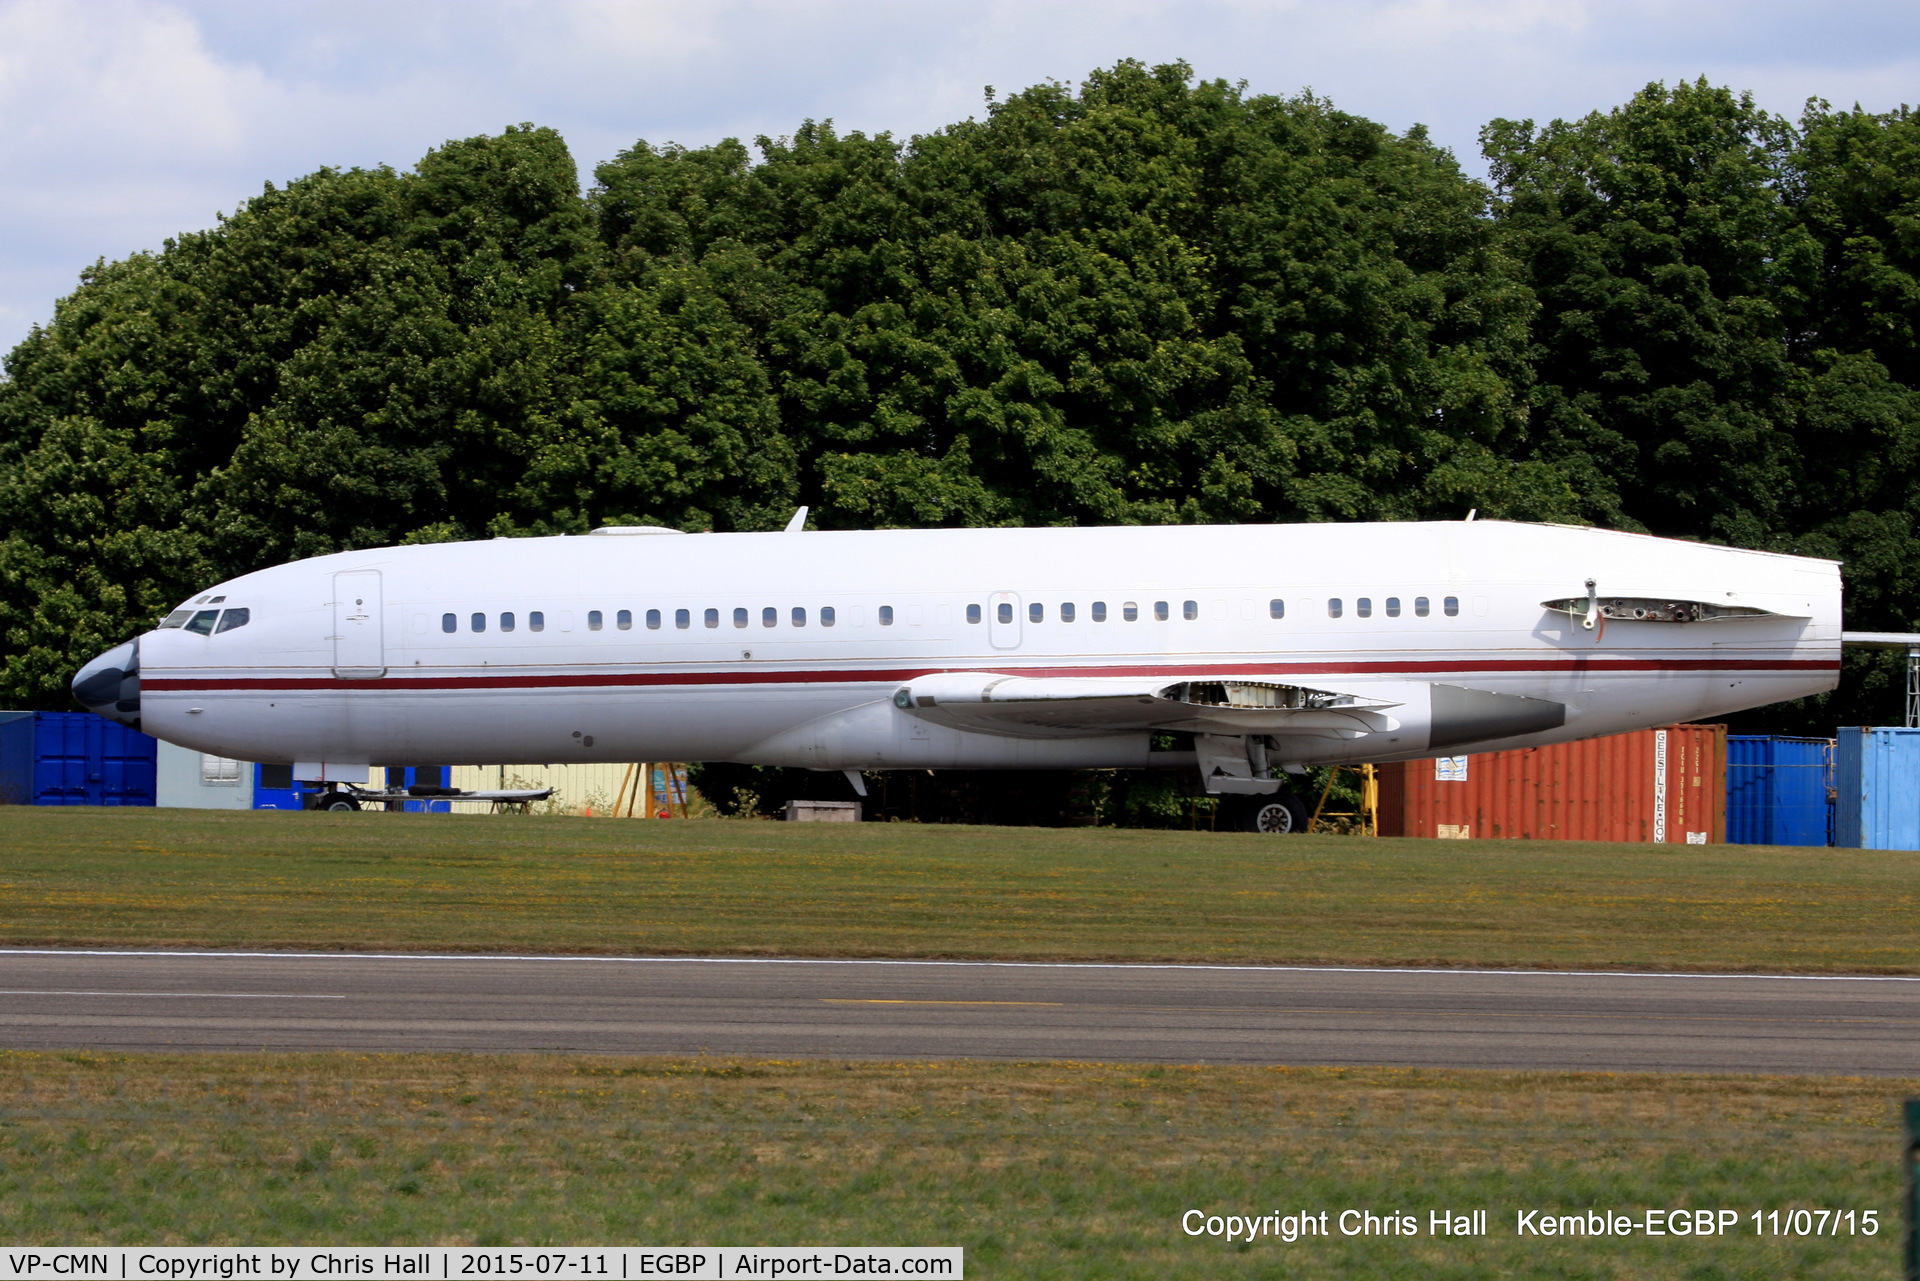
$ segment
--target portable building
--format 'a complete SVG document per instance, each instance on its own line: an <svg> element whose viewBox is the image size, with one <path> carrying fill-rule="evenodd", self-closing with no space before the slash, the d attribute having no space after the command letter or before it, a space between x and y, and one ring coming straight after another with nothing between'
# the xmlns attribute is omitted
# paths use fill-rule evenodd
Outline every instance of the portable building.
<svg viewBox="0 0 1920 1281"><path fill-rule="evenodd" d="M1888 727L1841 727L1835 740L1835 845L1840 847L1905 850L1920 850L1920 729Z"/></svg>
<svg viewBox="0 0 1920 1281"><path fill-rule="evenodd" d="M156 787L156 739L89 713L19 712L0 714L0 802L39 805L153 806Z"/></svg>
<svg viewBox="0 0 1920 1281"><path fill-rule="evenodd" d="M292 778L293 766L289 764L262 764L255 765L251 802L253 809L304 810L305 789Z"/></svg>
<svg viewBox="0 0 1920 1281"><path fill-rule="evenodd" d="M1674 725L1559 745L1399 763L1379 767L1378 830L1381 836L1530 839L1705 844L1725 841L1725 727L1721 725Z"/></svg>
<svg viewBox="0 0 1920 1281"><path fill-rule="evenodd" d="M253 805L254 764L200 752L160 740L156 745L156 773L155 804L161 808L248 809Z"/></svg>
<svg viewBox="0 0 1920 1281"><path fill-rule="evenodd" d="M1832 842L1833 780L1833 740L1784 736L1729 735L1727 739L1727 841L1738 844L1824 846Z"/></svg>

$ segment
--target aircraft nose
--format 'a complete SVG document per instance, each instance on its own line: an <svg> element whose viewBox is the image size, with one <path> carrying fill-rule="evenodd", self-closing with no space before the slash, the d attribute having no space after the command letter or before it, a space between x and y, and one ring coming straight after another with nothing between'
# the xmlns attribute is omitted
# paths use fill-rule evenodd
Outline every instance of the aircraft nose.
<svg viewBox="0 0 1920 1281"><path fill-rule="evenodd" d="M139 641L135 639L107 651L86 664L75 677L71 687L75 698L90 711L136 729L140 726Z"/></svg>

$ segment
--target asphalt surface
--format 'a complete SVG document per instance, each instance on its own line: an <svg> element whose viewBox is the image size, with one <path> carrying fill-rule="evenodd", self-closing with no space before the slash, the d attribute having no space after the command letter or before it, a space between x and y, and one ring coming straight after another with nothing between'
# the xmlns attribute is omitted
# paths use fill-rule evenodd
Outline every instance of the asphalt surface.
<svg viewBox="0 0 1920 1281"><path fill-rule="evenodd" d="M51 951L0 950L0 1047L153 1050L543 1051L855 1058L968 1058L1787 1073L1920 1075L1920 979L1362 969L915 962Z"/></svg>

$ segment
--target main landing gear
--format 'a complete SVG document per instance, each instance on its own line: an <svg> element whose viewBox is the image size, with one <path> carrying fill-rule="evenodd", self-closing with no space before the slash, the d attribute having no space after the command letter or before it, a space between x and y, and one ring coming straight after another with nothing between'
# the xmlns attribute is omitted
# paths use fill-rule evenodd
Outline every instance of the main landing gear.
<svg viewBox="0 0 1920 1281"><path fill-rule="evenodd" d="M1282 791L1264 795L1230 795L1221 797L1221 826L1227 829L1277 835L1305 832L1310 817L1303 801L1291 793Z"/></svg>

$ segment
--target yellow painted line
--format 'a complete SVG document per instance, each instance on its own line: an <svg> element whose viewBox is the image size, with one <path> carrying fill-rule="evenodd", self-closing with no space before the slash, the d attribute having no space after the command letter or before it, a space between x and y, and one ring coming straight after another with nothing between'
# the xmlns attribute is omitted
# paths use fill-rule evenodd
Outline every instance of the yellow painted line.
<svg viewBox="0 0 1920 1281"><path fill-rule="evenodd" d="M950 1006L1030 1006L1059 1007L1065 1004L1060 1002L999 1001L975 1000L921 1000L887 999L820 998L823 1003L846 1004L925 1005Z"/></svg>

